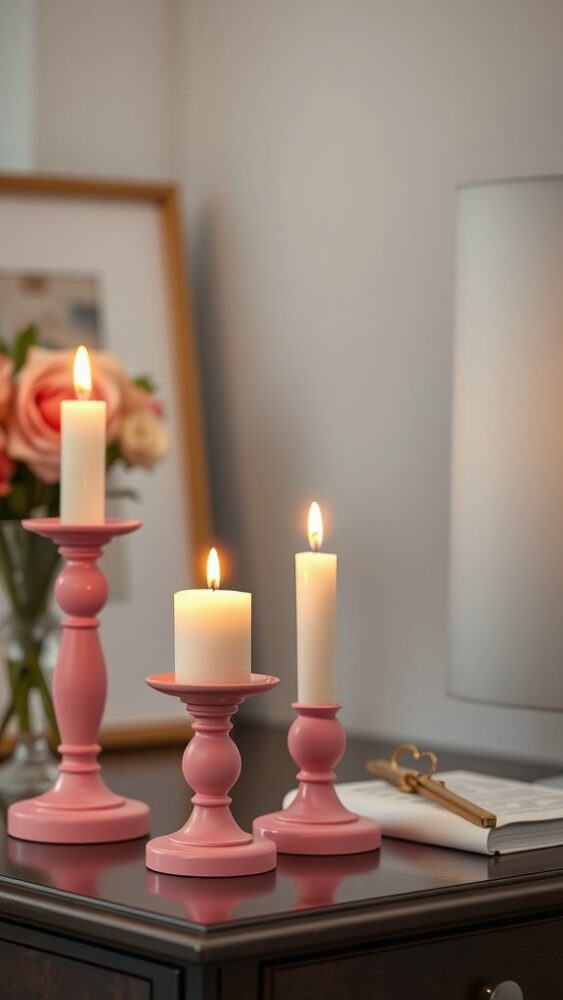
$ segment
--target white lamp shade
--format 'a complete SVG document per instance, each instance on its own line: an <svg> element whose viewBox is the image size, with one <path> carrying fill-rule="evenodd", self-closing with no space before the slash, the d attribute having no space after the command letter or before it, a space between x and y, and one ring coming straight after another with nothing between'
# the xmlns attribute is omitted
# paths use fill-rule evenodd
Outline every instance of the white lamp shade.
<svg viewBox="0 0 563 1000"><path fill-rule="evenodd" d="M450 564L450 693L489 702L563 710L563 176L487 183L464 187L458 193L457 281L453 403Z"/></svg>

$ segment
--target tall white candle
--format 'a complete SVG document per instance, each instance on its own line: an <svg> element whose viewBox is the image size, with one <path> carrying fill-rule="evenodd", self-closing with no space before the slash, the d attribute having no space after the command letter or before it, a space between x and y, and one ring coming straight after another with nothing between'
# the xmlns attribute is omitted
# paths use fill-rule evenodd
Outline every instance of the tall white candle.
<svg viewBox="0 0 563 1000"><path fill-rule="evenodd" d="M177 592L174 597L175 649L175 667L176 679L179 683L201 685L244 683L250 681L251 667L251 593L219 590L220 576L219 562L216 550L211 549L208 560L208 590L194 589Z"/></svg>
<svg viewBox="0 0 563 1000"><path fill-rule="evenodd" d="M318 551L322 543L323 533L322 516L318 504L314 501L309 511L309 540L312 551L299 553L295 555L297 635L298 703L304 705L326 705L335 703L335 637L337 558L334 554L322 553Z"/></svg>
<svg viewBox="0 0 563 1000"><path fill-rule="evenodd" d="M61 403L61 493L60 512L61 522L84 525L104 523L105 518L106 413L106 402L89 399L92 389L91 369L86 348L80 347L76 353L74 365L74 382L77 399Z"/></svg>

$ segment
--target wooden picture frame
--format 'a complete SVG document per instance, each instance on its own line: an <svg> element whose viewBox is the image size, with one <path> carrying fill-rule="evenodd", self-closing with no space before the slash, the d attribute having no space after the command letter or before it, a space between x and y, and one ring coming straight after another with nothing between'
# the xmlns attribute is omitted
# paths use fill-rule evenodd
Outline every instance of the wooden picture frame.
<svg viewBox="0 0 563 1000"><path fill-rule="evenodd" d="M174 442L176 459L180 465L184 500L182 510L188 508L189 524L182 526L187 548L185 556L189 579L174 579L175 589L191 585L200 576L203 555L209 544L212 532L208 474L194 329L187 268L183 253L178 193L174 184L60 177L47 175L0 174L0 221L2 206L8 206L9 231L3 225L5 240L10 241L10 225L17 225L12 216L18 205L33 205L53 217L51 206L66 206L66 218L71 205L84 214L83 232L87 233L89 211L94 205L108 213L114 205L123 214L123 205L157 217L151 231L158 244L150 250L163 256L156 270L162 269L163 294L166 298L168 337L163 339L163 347L171 352L176 436ZM144 717L115 722L110 718L102 733L102 740L105 747L167 742L186 736L186 723L161 716L154 698L155 719L151 721L152 708L145 699ZM147 663L134 682L143 685L144 673L173 668L164 657L161 663ZM170 647L172 628L172 589L169 594L170 612L166 640ZM7 250L0 252L0 272L6 264ZM112 668L108 661L109 686L110 696L112 687ZM144 517L142 506L130 516ZM154 580L155 593L159 587L159 580ZM166 524L169 530L174 530L174 525ZM164 627L162 614L159 627ZM157 699L163 704L170 699ZM158 469L152 474L158 478Z"/></svg>

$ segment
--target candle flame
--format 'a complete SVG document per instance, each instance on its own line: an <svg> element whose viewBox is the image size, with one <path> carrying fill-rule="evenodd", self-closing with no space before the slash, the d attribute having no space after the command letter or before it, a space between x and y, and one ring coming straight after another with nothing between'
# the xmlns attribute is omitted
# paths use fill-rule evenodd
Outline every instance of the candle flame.
<svg viewBox="0 0 563 1000"><path fill-rule="evenodd" d="M323 539L323 523L321 510L318 503L315 501L310 504L308 519L308 535L310 547L316 552L322 545Z"/></svg>
<svg viewBox="0 0 563 1000"><path fill-rule="evenodd" d="M77 349L74 361L73 379L76 395L78 399L89 399L92 391L92 382L91 367L88 352L85 346L81 346Z"/></svg>
<svg viewBox="0 0 563 1000"><path fill-rule="evenodd" d="M207 564L207 584L210 589L215 590L219 588L220 584L220 563L217 551L215 547L210 549Z"/></svg>

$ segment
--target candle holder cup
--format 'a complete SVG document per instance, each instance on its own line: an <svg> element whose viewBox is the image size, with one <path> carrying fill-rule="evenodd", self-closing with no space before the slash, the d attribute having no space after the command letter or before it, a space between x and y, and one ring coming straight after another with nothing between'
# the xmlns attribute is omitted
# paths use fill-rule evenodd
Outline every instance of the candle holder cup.
<svg viewBox="0 0 563 1000"><path fill-rule="evenodd" d="M97 738L105 703L107 682L104 658L98 631L98 614L106 602L108 590L106 578L97 564L104 546L114 537L135 531L141 526L139 521L109 519L98 525L69 525L56 518L24 520L25 529L53 540L58 545L65 564L56 581L55 596L64 614L62 638L53 681L54 706L61 735L59 775L52 789L39 796L15 803L8 809L8 834L19 839L44 843L81 844L124 841L148 834L150 814L148 806L142 802L125 798L110 791L103 780L97 758L100 748Z"/></svg>
<svg viewBox="0 0 563 1000"><path fill-rule="evenodd" d="M262 837L256 838L239 827L231 813L229 791L238 779L241 769L240 753L229 735L232 728L231 719L246 698L271 690L279 683L279 678L253 673L248 683L213 685L190 685L177 682L173 673L149 676L145 679L149 685L162 693L179 697L192 717L194 734L183 755L183 771L187 784L196 791L192 799L193 809L187 822L180 831L148 841L146 852L146 866L156 872L176 875L214 877L252 875L272 870L276 865L276 848L274 843Z"/></svg>
<svg viewBox="0 0 563 1000"><path fill-rule="evenodd" d="M288 732L288 748L293 759L300 768L298 775L299 787L293 800L286 808L257 818L252 826L254 834L274 841L280 853L312 855L336 855L358 853L375 850L381 846L381 829L376 821L358 815L345 808L334 789L335 774L334 768L342 758L346 745L345 729L336 716L340 705L308 706L295 703L292 707L298 712Z"/></svg>

